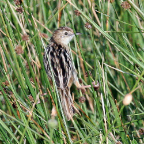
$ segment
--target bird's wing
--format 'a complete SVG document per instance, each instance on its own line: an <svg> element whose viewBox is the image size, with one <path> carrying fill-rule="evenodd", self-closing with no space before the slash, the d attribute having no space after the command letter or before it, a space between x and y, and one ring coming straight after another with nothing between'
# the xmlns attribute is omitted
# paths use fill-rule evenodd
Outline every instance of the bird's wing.
<svg viewBox="0 0 144 144"><path fill-rule="evenodd" d="M48 46L45 52L44 57L44 65L47 73L50 79L51 78L52 80L52 74L50 69L50 65L49 64L48 59L50 60L51 66L55 80L57 87L63 89L68 86L69 81L73 75L72 76L73 70L73 66L70 54L69 53L67 50L61 47L57 48L55 48L52 46Z"/></svg>

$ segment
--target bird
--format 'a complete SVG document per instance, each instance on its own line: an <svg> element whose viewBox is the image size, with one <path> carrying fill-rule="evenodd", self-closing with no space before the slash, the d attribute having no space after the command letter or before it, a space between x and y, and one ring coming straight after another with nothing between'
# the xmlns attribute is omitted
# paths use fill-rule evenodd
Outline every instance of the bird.
<svg viewBox="0 0 144 144"><path fill-rule="evenodd" d="M60 99L62 107L64 114L68 121L73 117L74 113L73 100L71 94L70 89L73 83L75 84L77 88L82 89L85 91L85 87L80 85L79 81L78 80L77 73L74 65L72 59L70 52L70 48L68 45L75 35L81 35L78 33L75 34L74 32L71 28L67 27L60 27L54 31L52 36L49 42L49 44L45 49L43 60L44 66L50 82L52 85L52 78L54 77L55 82L60 96ZM53 77L52 75L53 72ZM52 72L51 70L52 68Z"/></svg>

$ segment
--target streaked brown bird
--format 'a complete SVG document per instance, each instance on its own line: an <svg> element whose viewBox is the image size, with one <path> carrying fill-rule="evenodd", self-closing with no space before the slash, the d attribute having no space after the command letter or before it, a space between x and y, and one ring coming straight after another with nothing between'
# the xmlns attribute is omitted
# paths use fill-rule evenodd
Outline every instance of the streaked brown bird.
<svg viewBox="0 0 144 144"><path fill-rule="evenodd" d="M73 83L75 84L77 88L83 89L85 90L84 86L82 86L80 85L78 80L76 71L74 66L72 60L70 53L70 49L68 45L75 35L72 29L68 27L61 27L54 31L54 32L50 40L50 42L48 46L45 50L44 57L44 64L48 77L52 84L52 75L48 59L50 60L50 62L54 78L60 95L61 100L61 104L65 115L68 121L69 120L73 117L74 112L73 103L72 97L70 92L70 88ZM76 35L79 35L81 33L76 33Z"/></svg>

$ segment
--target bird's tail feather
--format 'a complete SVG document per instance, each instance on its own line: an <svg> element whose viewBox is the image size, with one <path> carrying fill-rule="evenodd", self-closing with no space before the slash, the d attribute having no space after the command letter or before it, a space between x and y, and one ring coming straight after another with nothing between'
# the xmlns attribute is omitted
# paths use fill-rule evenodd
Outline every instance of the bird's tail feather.
<svg viewBox="0 0 144 144"><path fill-rule="evenodd" d="M67 119L68 120L69 120L73 117L74 113L73 102L70 92L70 90L67 86L67 88L63 89L65 90L59 89L59 91L61 99L61 103L63 111Z"/></svg>

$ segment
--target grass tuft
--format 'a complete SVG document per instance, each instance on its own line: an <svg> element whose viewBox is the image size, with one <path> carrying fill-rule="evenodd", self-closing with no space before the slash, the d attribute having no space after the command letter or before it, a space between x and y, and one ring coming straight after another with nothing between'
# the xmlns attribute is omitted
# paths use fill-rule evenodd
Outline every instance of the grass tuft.
<svg viewBox="0 0 144 144"><path fill-rule="evenodd" d="M144 3L142 0L137 0L133 1L129 0L126 2L110 0L108 1L100 0L96 2L88 0L78 1L71 0L63 1L48 1L44 0L40 1L36 0L31 1L27 0L5 0L0 3L0 143L41 143L45 144L50 143L57 143L61 144L66 143L82 144L117 143L122 143L126 144L133 143L144 143L144 125L143 121L144 117L144 58L144 34L144 9L143 11ZM76 32L82 33L82 36L76 36L74 40L70 44L73 61L76 67L80 81L84 85L90 84L92 87L87 90L85 95L72 86L71 91L74 96L74 105L79 111L71 121L66 121L64 117L56 87L52 88L49 81L43 65L43 57L44 49L48 44L53 31L61 26L67 26L72 28ZM53 106L56 108L57 116L51 116ZM130 102L125 98L130 95ZM96 85L93 88L94 80Z"/></svg>

